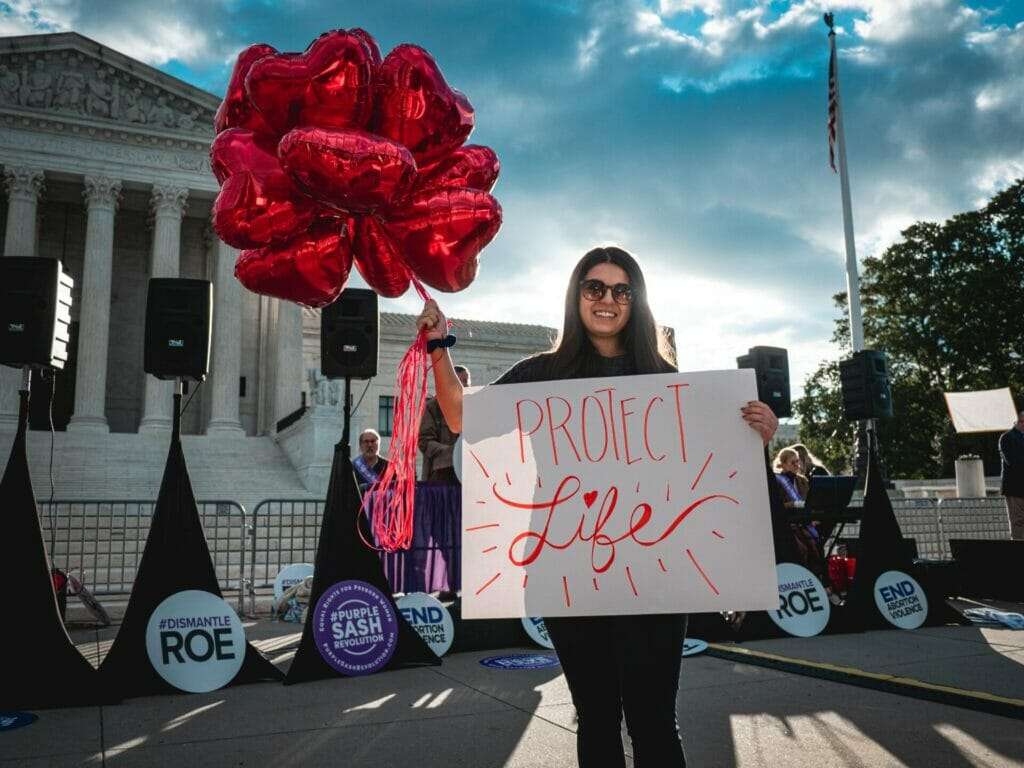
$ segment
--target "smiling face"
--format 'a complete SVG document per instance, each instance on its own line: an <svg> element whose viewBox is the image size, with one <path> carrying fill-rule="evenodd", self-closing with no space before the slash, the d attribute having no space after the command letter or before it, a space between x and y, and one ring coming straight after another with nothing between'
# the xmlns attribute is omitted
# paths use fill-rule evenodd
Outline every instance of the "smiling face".
<svg viewBox="0 0 1024 768"><path fill-rule="evenodd" d="M606 290L600 300L594 301L585 297L581 291L579 297L579 312L582 323L592 341L599 339L613 339L620 336L629 321L631 308L630 304L620 304L615 301L612 290ZM598 263L584 275L583 280L601 280L607 287L622 283L629 285L630 281L626 272L619 266L609 263Z"/></svg>
<svg viewBox="0 0 1024 768"><path fill-rule="evenodd" d="M795 474L799 474L801 470L801 463L798 455L794 453L787 458L781 461L781 466L783 471Z"/></svg>

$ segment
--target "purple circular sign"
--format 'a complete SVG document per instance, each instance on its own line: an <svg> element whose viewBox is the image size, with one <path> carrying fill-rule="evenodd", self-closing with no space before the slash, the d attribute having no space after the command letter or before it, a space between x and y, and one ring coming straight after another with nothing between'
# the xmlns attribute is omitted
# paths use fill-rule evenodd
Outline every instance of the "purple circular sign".
<svg viewBox="0 0 1024 768"><path fill-rule="evenodd" d="M383 668L390 660L397 645L398 627L396 614L390 602L382 592L366 582L355 580L336 582L324 592L316 604L313 620L314 641L323 659L338 672L350 676L372 674Z"/></svg>

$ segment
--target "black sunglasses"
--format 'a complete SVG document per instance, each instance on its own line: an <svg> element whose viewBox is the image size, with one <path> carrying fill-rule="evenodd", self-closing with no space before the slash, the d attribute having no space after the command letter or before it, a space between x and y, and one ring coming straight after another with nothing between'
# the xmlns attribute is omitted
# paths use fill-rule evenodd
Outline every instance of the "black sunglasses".
<svg viewBox="0 0 1024 768"><path fill-rule="evenodd" d="M613 300L620 305L627 305L631 303L633 298L633 290L631 285L624 283L618 283L614 285L608 285L597 279L587 279L579 283L582 297L590 301L602 301L607 291L611 291Z"/></svg>

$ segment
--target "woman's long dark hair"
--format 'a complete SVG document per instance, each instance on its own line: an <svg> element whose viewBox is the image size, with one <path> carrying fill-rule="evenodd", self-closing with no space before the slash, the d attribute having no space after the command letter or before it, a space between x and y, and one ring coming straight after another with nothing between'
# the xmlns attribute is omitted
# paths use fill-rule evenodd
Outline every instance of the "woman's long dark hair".
<svg viewBox="0 0 1024 768"><path fill-rule="evenodd" d="M599 375L600 356L594 347L583 324L579 309L580 283L594 266L601 263L610 263L623 269L628 276L633 294L630 317L622 333L622 346L626 354L632 357L633 369L636 374L645 374L675 371L674 354L664 334L660 332L648 303L645 280L637 262L628 252L616 247L601 247L590 250L578 263L570 276L565 299L565 311L562 331L553 349L544 355L547 372L551 379L580 378Z"/></svg>

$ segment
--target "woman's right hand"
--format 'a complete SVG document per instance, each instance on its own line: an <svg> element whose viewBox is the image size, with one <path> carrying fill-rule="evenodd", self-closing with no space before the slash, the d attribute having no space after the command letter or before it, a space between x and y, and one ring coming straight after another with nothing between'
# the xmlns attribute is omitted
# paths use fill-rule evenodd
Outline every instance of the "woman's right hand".
<svg viewBox="0 0 1024 768"><path fill-rule="evenodd" d="M430 299L425 302L424 308L421 313L417 318L416 323L418 330L425 330L427 340L442 339L448 335L448 322L435 300Z"/></svg>

